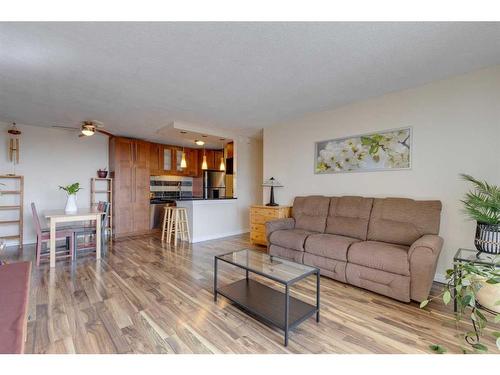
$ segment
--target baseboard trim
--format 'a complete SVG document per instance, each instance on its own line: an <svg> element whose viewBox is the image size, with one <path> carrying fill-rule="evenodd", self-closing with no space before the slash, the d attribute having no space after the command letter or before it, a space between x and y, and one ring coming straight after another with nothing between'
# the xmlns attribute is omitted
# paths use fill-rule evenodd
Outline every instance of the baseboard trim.
<svg viewBox="0 0 500 375"><path fill-rule="evenodd" d="M202 242L207 241L228 237L236 235L244 234L249 232L249 229L242 229L236 231L220 233L207 235L203 236L199 236L193 237L191 242L194 243Z"/></svg>

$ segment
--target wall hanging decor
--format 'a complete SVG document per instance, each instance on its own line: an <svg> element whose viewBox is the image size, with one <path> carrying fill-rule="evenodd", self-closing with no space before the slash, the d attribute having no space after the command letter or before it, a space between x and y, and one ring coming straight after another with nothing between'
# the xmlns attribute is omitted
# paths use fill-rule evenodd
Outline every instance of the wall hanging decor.
<svg viewBox="0 0 500 375"><path fill-rule="evenodd" d="M316 174L375 171L409 169L411 168L412 129L408 126L407 128L395 129L317 142L315 144L315 161L314 170Z"/></svg>
<svg viewBox="0 0 500 375"><path fill-rule="evenodd" d="M18 130L15 123L13 123L12 127L7 131L9 136L9 146L8 150L9 154L9 161L13 162L14 164L18 164L19 162L20 146L20 139L21 131Z"/></svg>

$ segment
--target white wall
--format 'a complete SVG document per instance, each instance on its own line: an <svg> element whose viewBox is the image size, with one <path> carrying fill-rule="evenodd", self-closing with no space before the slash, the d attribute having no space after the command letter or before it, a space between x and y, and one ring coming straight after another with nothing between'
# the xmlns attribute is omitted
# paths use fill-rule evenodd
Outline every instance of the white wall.
<svg viewBox="0 0 500 375"><path fill-rule="evenodd" d="M96 176L97 169L108 167L108 138L99 135L87 138L78 138L76 133L61 130L31 126L17 125L22 132L20 144L20 163L14 167L8 160L7 143L7 130L10 124L0 123L0 174L14 173L25 176L24 219L24 243L32 243L35 239L30 204L35 201L40 218L44 210L64 208L66 196L64 192L58 189L58 185L67 185L74 182L79 182L84 189L78 193L78 205L82 207L89 206L90 202L90 178ZM4 234L6 230L14 229L4 226L0 228L0 233ZM0 196L0 205L2 200L11 199L7 196Z"/></svg>
<svg viewBox="0 0 500 375"><path fill-rule="evenodd" d="M473 248L475 224L466 220L461 212L460 200L469 187L459 179L458 173L467 173L500 185L500 65L490 68L416 88L387 95L326 112L312 114L298 120L264 129L264 178L276 177L286 187L275 190L277 201L281 204L290 204L295 196L312 194L335 195L356 195L380 197L393 196L421 199L440 199L443 204L440 233L446 241L438 265L437 280L443 275L446 268L450 267L454 253L459 246ZM314 142L323 140L406 126L413 126L413 166L411 170L317 175L313 174ZM263 194L267 201L268 190Z"/></svg>
<svg viewBox="0 0 500 375"><path fill-rule="evenodd" d="M262 195L262 189L261 185L263 180L263 145L262 141L252 138L242 137L235 139L235 156L236 160L235 164L236 174L234 181L234 189L237 200L237 205L238 213L237 218L238 222L237 226L241 229L241 233L249 231L249 206L260 203Z"/></svg>

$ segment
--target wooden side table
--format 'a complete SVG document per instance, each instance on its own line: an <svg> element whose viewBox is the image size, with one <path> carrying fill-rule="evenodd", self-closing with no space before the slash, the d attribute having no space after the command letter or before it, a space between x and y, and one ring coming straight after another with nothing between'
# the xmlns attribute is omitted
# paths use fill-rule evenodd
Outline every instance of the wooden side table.
<svg viewBox="0 0 500 375"><path fill-rule="evenodd" d="M250 240L252 244L267 246L265 223L268 221L277 219L290 217L291 213L291 206L276 206L254 205L250 206Z"/></svg>

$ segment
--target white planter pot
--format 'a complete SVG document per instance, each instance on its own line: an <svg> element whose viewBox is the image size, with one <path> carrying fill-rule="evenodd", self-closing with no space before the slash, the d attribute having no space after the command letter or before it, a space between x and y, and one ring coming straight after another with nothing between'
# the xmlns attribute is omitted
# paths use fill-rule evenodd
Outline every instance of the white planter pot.
<svg viewBox="0 0 500 375"><path fill-rule="evenodd" d="M476 298L479 303L483 306L495 312L500 313L500 305L495 305L496 301L500 301L500 284L489 284L485 282L486 278L480 278L478 277L476 282L481 286L479 290L476 294Z"/></svg>
<svg viewBox="0 0 500 375"><path fill-rule="evenodd" d="M76 196L75 194L72 194L67 196L67 201L65 209L66 214L67 213L73 213L77 211Z"/></svg>

